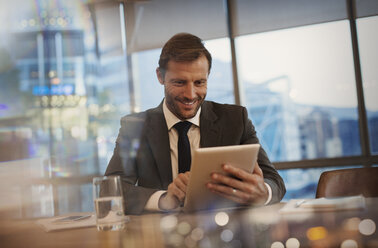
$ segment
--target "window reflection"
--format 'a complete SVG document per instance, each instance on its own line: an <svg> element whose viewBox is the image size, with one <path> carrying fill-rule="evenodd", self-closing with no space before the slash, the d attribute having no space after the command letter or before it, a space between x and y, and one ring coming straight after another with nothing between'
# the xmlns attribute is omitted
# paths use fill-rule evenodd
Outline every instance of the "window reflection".
<svg viewBox="0 0 378 248"><path fill-rule="evenodd" d="M347 21L334 22L244 36L236 38L237 57L244 95L244 103L247 107L251 118L255 125L262 143L268 154L273 161L284 161L357 155L361 153L359 143L357 103L349 25Z"/></svg>
<svg viewBox="0 0 378 248"><path fill-rule="evenodd" d="M9 18L10 25L1 25L0 30L1 37L7 37L0 42L0 81L2 90L0 92L0 161L4 177L24 179L25 185L18 187L16 182L3 187L0 194L11 192L12 187L18 189L16 195L25 200L16 204L15 209L27 209L19 212L21 217L37 217L76 211L87 211L92 209L90 179L92 175L103 174L113 150L115 138L119 127L119 117L129 112L129 98L127 86L126 61L121 48L119 3L98 7L86 1L49 1L12 1L0 10L1 16ZM22 166L22 170L11 174L10 165L14 168ZM67 182L64 178L70 178Z"/></svg>

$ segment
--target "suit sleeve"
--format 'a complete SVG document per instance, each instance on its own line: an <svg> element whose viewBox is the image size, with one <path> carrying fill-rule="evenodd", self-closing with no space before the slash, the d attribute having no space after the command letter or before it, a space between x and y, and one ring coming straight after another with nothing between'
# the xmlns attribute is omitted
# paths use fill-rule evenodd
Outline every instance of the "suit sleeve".
<svg viewBox="0 0 378 248"><path fill-rule="evenodd" d="M138 174L136 156L137 149L140 141L143 124L143 119L135 118L125 117L121 119L121 127L116 141L116 145L111 159L105 173L106 176L115 175L121 176L123 192L125 211L126 214L141 214L143 211L146 203L152 194L158 190L158 189L143 187L137 185L139 176Z"/></svg>
<svg viewBox="0 0 378 248"><path fill-rule="evenodd" d="M274 166L270 161L264 149L260 147L258 158L258 163L263 172L264 181L271 186L272 192L272 198L270 204L279 202L283 197L285 195L286 191L285 185L282 178L278 173ZM257 137L256 132L251 120L248 117L247 110L243 107L243 113L244 129L241 144L252 144L259 143L259 139Z"/></svg>

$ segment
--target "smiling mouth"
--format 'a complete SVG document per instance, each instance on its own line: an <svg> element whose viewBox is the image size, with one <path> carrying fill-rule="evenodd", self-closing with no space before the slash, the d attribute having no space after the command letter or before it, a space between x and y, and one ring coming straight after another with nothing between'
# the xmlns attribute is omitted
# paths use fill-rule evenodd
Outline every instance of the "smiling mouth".
<svg viewBox="0 0 378 248"><path fill-rule="evenodd" d="M194 105L197 101L196 100L190 101L185 101L179 100L180 103L186 106L190 106Z"/></svg>
<svg viewBox="0 0 378 248"><path fill-rule="evenodd" d="M194 105L195 101L191 101L193 102L182 102L183 104L189 106Z"/></svg>

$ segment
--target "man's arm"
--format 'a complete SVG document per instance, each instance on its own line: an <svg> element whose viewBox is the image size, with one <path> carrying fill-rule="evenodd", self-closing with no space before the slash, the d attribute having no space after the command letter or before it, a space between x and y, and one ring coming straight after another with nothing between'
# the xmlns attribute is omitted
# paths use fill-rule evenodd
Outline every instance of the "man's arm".
<svg viewBox="0 0 378 248"><path fill-rule="evenodd" d="M124 200L125 212L128 214L141 214L144 209L146 203L152 194L158 190L158 189L147 188L136 185L138 177L137 171L135 167L135 161L132 161L132 158L127 159L120 156L120 145L117 143L112 157L106 170L105 175L107 176L114 175L118 175L121 177L122 185Z"/></svg>
<svg viewBox="0 0 378 248"><path fill-rule="evenodd" d="M115 148L111 159L106 170L105 175L117 175L121 176L124 200L125 212L128 214L141 214L147 201L153 193L159 190L158 186L152 187L144 187L137 185L140 178L138 171L138 152L143 159L140 163L149 164L153 164L154 162L150 155L146 155L146 152L139 150L141 147L143 127L144 125L145 116L141 115L129 116L121 118L121 127L116 142ZM153 174L153 170L151 168L151 174L143 176L151 178L151 185L159 185L160 181L155 177L159 177Z"/></svg>

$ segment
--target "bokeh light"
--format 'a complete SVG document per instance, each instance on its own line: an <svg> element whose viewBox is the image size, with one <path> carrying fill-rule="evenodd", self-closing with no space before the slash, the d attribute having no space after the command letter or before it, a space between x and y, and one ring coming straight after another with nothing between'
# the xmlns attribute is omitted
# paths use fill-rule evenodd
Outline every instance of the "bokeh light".
<svg viewBox="0 0 378 248"><path fill-rule="evenodd" d="M351 239L347 240L346 240L341 243L340 248L358 248L358 245L356 241L354 240L349 240Z"/></svg>
<svg viewBox="0 0 378 248"><path fill-rule="evenodd" d="M191 227L189 223L187 222L181 222L180 224L179 222L177 229L178 233L180 233L182 235L186 235L191 231Z"/></svg>
<svg viewBox="0 0 378 248"><path fill-rule="evenodd" d="M375 233L376 229L376 225L374 221L370 219L365 219L361 221L359 225L359 229L360 233L367 236L372 234Z"/></svg>
<svg viewBox="0 0 378 248"><path fill-rule="evenodd" d="M284 244L281 242L277 241L273 243L272 242L271 248L285 248Z"/></svg>
<svg viewBox="0 0 378 248"><path fill-rule="evenodd" d="M229 242L233 239L234 235L232 231L228 229L226 229L222 231L220 237L221 235L221 239L225 242Z"/></svg>
<svg viewBox="0 0 378 248"><path fill-rule="evenodd" d="M202 228L197 227L193 229L191 233L191 238L196 241L197 241L201 240L204 236L204 232Z"/></svg>
<svg viewBox="0 0 378 248"><path fill-rule="evenodd" d="M325 239L323 238L327 237L328 233L326 228L321 226L317 226L319 227L313 227L308 229L306 233L308 239L313 241L316 240Z"/></svg>
<svg viewBox="0 0 378 248"><path fill-rule="evenodd" d="M300 247L300 243L298 239L294 238L290 238L286 241L285 245L286 243L286 248L298 248Z"/></svg>
<svg viewBox="0 0 378 248"><path fill-rule="evenodd" d="M224 212L220 212L215 215L215 220L216 224L220 226L224 226L228 223L229 219L229 217L227 213Z"/></svg>
<svg viewBox="0 0 378 248"><path fill-rule="evenodd" d="M169 216L164 216L160 221L160 227L161 227L163 231L167 231L168 232L175 228L178 222L177 217L173 215L167 215Z"/></svg>

